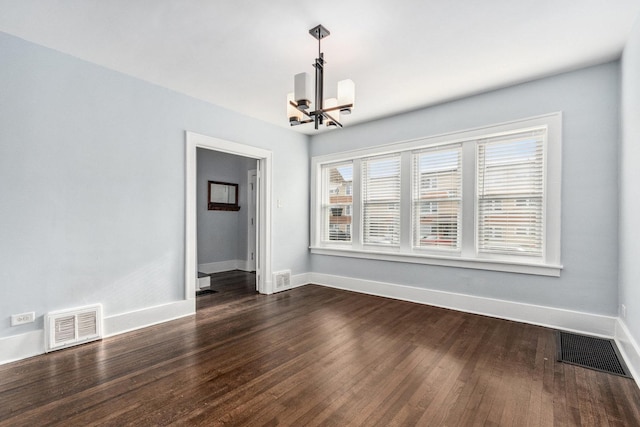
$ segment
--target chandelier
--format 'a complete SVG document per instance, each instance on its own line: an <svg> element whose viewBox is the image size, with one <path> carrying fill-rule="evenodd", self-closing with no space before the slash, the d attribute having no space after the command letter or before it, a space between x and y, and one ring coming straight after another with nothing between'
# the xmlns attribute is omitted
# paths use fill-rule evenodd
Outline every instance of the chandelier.
<svg viewBox="0 0 640 427"><path fill-rule="evenodd" d="M294 126L314 122L316 131L323 122L328 127L344 127L340 122L340 114L349 115L354 107L355 85L353 81L349 79L339 81L337 87L337 98L324 99L324 55L321 51L321 40L331 34L323 25L319 25L309 30L310 34L318 40L318 57L315 61L315 91L314 102L311 102L312 86L310 74L305 72L294 75L294 92L287 95L287 113L290 125Z"/></svg>

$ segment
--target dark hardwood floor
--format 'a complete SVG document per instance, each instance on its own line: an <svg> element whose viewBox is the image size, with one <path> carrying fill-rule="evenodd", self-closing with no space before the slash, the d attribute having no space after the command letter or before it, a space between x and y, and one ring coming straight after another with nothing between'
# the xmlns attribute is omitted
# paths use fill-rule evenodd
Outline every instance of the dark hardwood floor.
<svg viewBox="0 0 640 427"><path fill-rule="evenodd" d="M255 293L255 276L239 272L215 276L211 287L219 292L197 297L197 315L72 348L0 366L0 426L176 425L409 426L528 426L640 426L640 392L633 380L556 362L553 330L534 326L311 285L269 296Z"/></svg>

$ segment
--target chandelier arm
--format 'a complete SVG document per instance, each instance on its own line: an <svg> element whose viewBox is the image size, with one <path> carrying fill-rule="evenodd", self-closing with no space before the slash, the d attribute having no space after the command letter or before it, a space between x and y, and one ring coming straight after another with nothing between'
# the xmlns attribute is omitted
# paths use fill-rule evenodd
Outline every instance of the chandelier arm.
<svg viewBox="0 0 640 427"><path fill-rule="evenodd" d="M340 110L353 107L353 104L343 104L345 105L340 105L332 107L322 109L322 112L326 112L331 111Z"/></svg>
<svg viewBox="0 0 640 427"><path fill-rule="evenodd" d="M312 118L313 112L307 113L307 111L303 109L298 108L298 106L295 102L291 101L289 101L289 104L296 108L297 110L309 118Z"/></svg>
<svg viewBox="0 0 640 427"><path fill-rule="evenodd" d="M339 127L342 128L343 126L339 121L335 119L330 115L326 112L328 110L323 110L321 113L323 117L330 121L334 123Z"/></svg>
<svg viewBox="0 0 640 427"><path fill-rule="evenodd" d="M297 122L290 122L290 126L296 126L309 123L311 123L314 121L311 119L307 119L309 120L305 120Z"/></svg>

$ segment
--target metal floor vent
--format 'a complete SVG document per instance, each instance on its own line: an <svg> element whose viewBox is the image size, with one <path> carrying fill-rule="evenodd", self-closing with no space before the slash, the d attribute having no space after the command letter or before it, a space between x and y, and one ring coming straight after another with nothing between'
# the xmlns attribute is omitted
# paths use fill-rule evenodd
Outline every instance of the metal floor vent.
<svg viewBox="0 0 640 427"><path fill-rule="evenodd" d="M558 361L625 377L632 378L630 373L621 356L614 341L610 339L605 339L581 335L565 332L557 331L557 357Z"/></svg>

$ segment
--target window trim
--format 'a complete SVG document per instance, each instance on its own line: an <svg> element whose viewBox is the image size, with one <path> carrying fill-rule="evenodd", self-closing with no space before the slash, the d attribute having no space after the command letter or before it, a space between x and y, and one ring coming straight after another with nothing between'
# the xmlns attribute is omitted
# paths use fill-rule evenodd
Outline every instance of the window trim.
<svg viewBox="0 0 640 427"><path fill-rule="evenodd" d="M548 114L466 130L371 147L313 157L311 161L311 178L310 249L312 254L425 264L559 277L563 267L560 261L561 249L561 158L562 112ZM322 195L320 174L323 165L345 161L354 161L354 179L353 183L354 211L358 210L356 200L360 201L359 163L363 158L388 154L409 152L413 150L457 143L463 143L462 161L463 177L461 228L472 232L463 232L460 252L409 249L406 244L407 228L411 230L411 225L405 223L407 216L402 212L410 211L410 199L404 199L401 205L401 243L399 249L388 250L360 244L360 233L355 231L362 226L354 220L352 227L352 244L346 245L321 242L318 215ZM544 154L545 193L544 210L546 219L543 257L540 261L524 257L477 253L475 246L476 215L477 211L475 187L477 144L468 142L540 126L547 127L547 136ZM474 177L470 184L468 177L469 173Z"/></svg>

